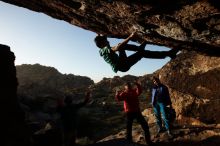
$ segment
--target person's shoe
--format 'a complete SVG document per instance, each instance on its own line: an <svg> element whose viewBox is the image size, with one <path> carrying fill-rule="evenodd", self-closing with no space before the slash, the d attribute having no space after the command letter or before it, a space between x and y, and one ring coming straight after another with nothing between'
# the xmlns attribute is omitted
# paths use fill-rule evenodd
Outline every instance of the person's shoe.
<svg viewBox="0 0 220 146"><path fill-rule="evenodd" d="M171 59L175 59L177 54L179 51L179 49L171 49L168 53L170 54L168 55Z"/></svg>
<svg viewBox="0 0 220 146"><path fill-rule="evenodd" d="M163 130L164 129L160 128L157 130L156 137L159 137L160 133L164 132L163 131Z"/></svg>
<svg viewBox="0 0 220 146"><path fill-rule="evenodd" d="M173 135L169 129L167 132L169 138L173 138Z"/></svg>
<svg viewBox="0 0 220 146"><path fill-rule="evenodd" d="M163 128L159 128L157 132L157 134L159 134L165 131L165 129Z"/></svg>

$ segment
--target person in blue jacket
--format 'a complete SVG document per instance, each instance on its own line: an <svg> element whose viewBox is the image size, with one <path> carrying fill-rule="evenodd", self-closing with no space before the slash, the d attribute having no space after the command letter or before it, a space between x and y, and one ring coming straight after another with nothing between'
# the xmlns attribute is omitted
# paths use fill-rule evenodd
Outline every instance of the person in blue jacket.
<svg viewBox="0 0 220 146"><path fill-rule="evenodd" d="M171 106L169 107L172 108L172 104L169 93L167 86L161 83L160 79L156 77L153 77L153 82L154 86L152 90L152 100L153 110L156 117L156 122L159 129L158 130L158 134L162 132L163 131L162 122L163 121L165 127L167 132L168 136L172 136L171 130L170 127L170 122L168 116L167 118L167 113L166 108L167 106ZM162 119L161 117L162 114Z"/></svg>

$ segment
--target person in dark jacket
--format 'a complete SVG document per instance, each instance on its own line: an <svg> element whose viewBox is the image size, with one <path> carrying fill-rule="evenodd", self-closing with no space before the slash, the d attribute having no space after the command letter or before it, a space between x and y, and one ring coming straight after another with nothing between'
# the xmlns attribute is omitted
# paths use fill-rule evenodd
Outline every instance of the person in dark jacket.
<svg viewBox="0 0 220 146"><path fill-rule="evenodd" d="M76 135L77 117L77 111L81 108L87 104L91 96L90 92L87 92L85 96L85 98L83 102L77 104L73 104L72 102L73 100L71 96L66 96L64 100L64 103L60 102L58 104L58 111L60 114L61 118L61 122L63 137L63 142L64 146L74 146L75 144Z"/></svg>
<svg viewBox="0 0 220 146"><path fill-rule="evenodd" d="M162 132L163 131L162 124L162 119L164 124L166 129L169 136L172 136L170 126L170 122L167 116L166 106L170 106L170 108L172 108L172 104L169 93L168 88L163 84L161 82L158 77L153 77L153 82L154 86L152 90L152 100L153 110L156 117L156 122L159 129L158 130L158 134ZM162 118L161 117L162 114Z"/></svg>
<svg viewBox="0 0 220 146"><path fill-rule="evenodd" d="M148 124L142 115L140 110L138 96L142 93L142 89L140 83L136 82L136 88L132 88L131 83L129 82L125 84L124 89L123 91L116 91L115 98L119 101L124 101L124 110L126 114L127 118L127 137L126 137L128 141L132 142L132 128L133 120L136 119L137 121L142 127L145 133L145 138L146 142L149 146L153 144L150 138L150 134Z"/></svg>

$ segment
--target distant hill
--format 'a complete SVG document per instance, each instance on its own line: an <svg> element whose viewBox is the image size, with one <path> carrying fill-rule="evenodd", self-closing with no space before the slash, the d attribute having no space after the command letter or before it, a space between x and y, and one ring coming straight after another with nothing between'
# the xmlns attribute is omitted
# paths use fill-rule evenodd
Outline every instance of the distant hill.
<svg viewBox="0 0 220 146"><path fill-rule="evenodd" d="M78 76L71 74L62 74L56 69L52 67L43 66L39 64L29 65L31 64L25 64L17 66L16 65L17 73L17 77L19 82L18 93L23 95L34 96L45 96L57 94L61 94L70 92L75 89L86 88L91 85L94 84L94 81L88 77L82 76Z"/></svg>
<svg viewBox="0 0 220 146"><path fill-rule="evenodd" d="M76 100L79 100L77 94L82 92L77 92L80 91L84 91L90 86L94 84L94 81L92 80L88 77L81 76L77 76L72 74L63 74L53 67L43 66L39 64L29 65L31 64L24 64L22 65L16 66L17 72L17 76L19 84L18 89L18 96L21 102L31 110L38 110L42 111L43 110L48 111L49 106L50 107L54 107L56 103L58 98L62 98L66 95L75 95Z"/></svg>

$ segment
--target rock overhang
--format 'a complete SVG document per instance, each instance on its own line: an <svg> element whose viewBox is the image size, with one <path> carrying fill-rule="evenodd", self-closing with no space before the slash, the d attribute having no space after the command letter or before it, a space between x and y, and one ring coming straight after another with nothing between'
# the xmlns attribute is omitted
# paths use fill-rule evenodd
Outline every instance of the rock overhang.
<svg viewBox="0 0 220 146"><path fill-rule="evenodd" d="M169 47L170 48L175 48L191 50L211 56L220 56L220 2L217 0L181 0L177 1L173 0L149 0L151 1L138 0L134 1L130 0L31 0L27 1L13 0L0 0L2 1L26 8L35 11L44 13L56 19L60 19L82 28L99 34L103 34L109 37L120 38L124 38L134 31L137 31L137 37L132 41L146 41L150 44Z"/></svg>

